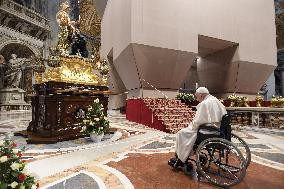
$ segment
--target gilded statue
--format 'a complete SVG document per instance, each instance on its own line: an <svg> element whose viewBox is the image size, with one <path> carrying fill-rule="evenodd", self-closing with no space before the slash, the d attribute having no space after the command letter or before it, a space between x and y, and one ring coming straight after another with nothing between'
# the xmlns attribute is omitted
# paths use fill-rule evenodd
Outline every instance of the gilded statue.
<svg viewBox="0 0 284 189"><path fill-rule="evenodd" d="M70 7L68 3L69 2L63 2L60 6L61 9L59 11L56 16L57 21L60 27L69 26L71 25L71 20L68 13L70 9Z"/></svg>
<svg viewBox="0 0 284 189"><path fill-rule="evenodd" d="M75 30L74 24L71 20L68 13L70 9L68 2L64 2L60 5L60 9L59 11L56 15L56 19L59 25L60 29L59 38L57 46L57 49L63 52L59 52L62 54L67 53L71 43L72 39L72 35Z"/></svg>
<svg viewBox="0 0 284 189"><path fill-rule="evenodd" d="M71 55L79 55L86 58L88 57L88 51L86 46L87 42L85 38L80 32L78 28L76 28L76 21L71 21L71 20L68 13L69 13L70 7L68 3L69 2L63 2L60 7L62 7L61 8L57 14L56 17L58 23L60 28L59 38L58 43L56 48L60 55L68 56L70 54ZM70 53L69 53L69 49L71 45L71 49Z"/></svg>
<svg viewBox="0 0 284 189"><path fill-rule="evenodd" d="M35 75L36 83L41 83L49 81L75 83L104 86L107 84L107 77L109 70L106 60L101 60L99 52L100 48L100 43L95 43L94 51L91 56L91 58L88 58L87 41L84 35L80 31L76 24L80 23L81 24L80 20L72 21L69 16L69 11L70 7L68 3L65 2L60 5L60 11L57 13L56 18L60 28L59 39L56 48L51 48L50 55L46 63L49 67L44 73Z"/></svg>

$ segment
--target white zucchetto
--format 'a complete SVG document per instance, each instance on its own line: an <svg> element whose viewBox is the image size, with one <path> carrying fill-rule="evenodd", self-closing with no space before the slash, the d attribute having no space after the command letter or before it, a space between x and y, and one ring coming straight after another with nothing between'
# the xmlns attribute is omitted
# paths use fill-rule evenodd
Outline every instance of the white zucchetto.
<svg viewBox="0 0 284 189"><path fill-rule="evenodd" d="M202 94L201 93L205 94L209 94L209 92L207 88L205 87L198 87L200 88L196 89L196 93Z"/></svg>

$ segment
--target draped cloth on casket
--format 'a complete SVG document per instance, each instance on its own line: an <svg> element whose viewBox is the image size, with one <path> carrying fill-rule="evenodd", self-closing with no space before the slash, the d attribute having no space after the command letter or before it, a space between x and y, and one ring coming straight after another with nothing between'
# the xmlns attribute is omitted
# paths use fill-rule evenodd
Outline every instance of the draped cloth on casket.
<svg viewBox="0 0 284 189"><path fill-rule="evenodd" d="M218 99L211 95L207 95L203 101L196 106L197 110L195 116L189 126L180 130L177 134L176 139L176 152L178 156L178 157L181 161L185 162L189 155L191 151L196 140L197 134L197 130L199 126L205 123L215 123L218 127L223 115L227 113L225 108L224 106Z"/></svg>

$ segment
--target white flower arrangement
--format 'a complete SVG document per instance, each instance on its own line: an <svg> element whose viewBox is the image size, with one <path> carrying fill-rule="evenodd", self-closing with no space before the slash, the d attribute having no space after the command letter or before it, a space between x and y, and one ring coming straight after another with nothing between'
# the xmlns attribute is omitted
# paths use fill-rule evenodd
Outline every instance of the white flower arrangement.
<svg viewBox="0 0 284 189"><path fill-rule="evenodd" d="M0 141L0 188L3 189L9 189L13 188L20 189L34 189L38 188L38 184L35 183L35 179L28 171L26 167L25 168L26 164L21 158L22 154L21 150L15 148L16 144L7 139L3 140L5 141Z"/></svg>
<svg viewBox="0 0 284 189"><path fill-rule="evenodd" d="M13 182L10 184L11 188L17 188L15 187L19 184L18 183L14 181L15 182Z"/></svg>
<svg viewBox="0 0 284 189"><path fill-rule="evenodd" d="M17 163L12 163L12 165L10 166L12 170L19 170L21 166L21 164Z"/></svg>
<svg viewBox="0 0 284 189"><path fill-rule="evenodd" d="M8 159L8 157L7 156L3 156L0 158L0 162L3 163L7 161Z"/></svg>
<svg viewBox="0 0 284 189"><path fill-rule="evenodd" d="M94 103L99 103L99 99L97 97L94 101Z"/></svg>
<svg viewBox="0 0 284 189"><path fill-rule="evenodd" d="M81 121L80 125L82 126L81 131L82 132L88 134L94 133L99 134L97 135L103 134L108 131L109 127L109 122L103 112L104 109L98 98L93 101L93 102L87 109L87 111L84 118Z"/></svg>

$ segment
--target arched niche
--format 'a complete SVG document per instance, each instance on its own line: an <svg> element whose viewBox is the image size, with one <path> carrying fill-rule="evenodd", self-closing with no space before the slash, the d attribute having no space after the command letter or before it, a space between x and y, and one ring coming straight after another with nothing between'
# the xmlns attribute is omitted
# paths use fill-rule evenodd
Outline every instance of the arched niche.
<svg viewBox="0 0 284 189"><path fill-rule="evenodd" d="M15 54L20 58L30 58L30 57L35 55L35 53L27 46L23 44L15 43L8 43L10 44L6 44L1 50L0 48L0 54L4 56L6 62L9 61L11 54Z"/></svg>
<svg viewBox="0 0 284 189"><path fill-rule="evenodd" d="M1 48L0 49L0 54L5 57L5 62L7 62L10 60L11 56L11 54L16 54L18 58L29 58L32 56L36 56L36 53L31 48L26 45L18 43L7 43ZM21 88L26 91L25 98L26 102L30 100L26 97L32 94L32 87L33 81L32 83L33 78L32 69L30 68L28 68L23 71L22 80L21 78L20 88ZM5 66L2 71L3 72L5 72ZM1 78L3 83L4 83L4 79L2 78ZM1 73L1 76L5 75L3 74L5 73ZM4 84L1 86L4 87Z"/></svg>

